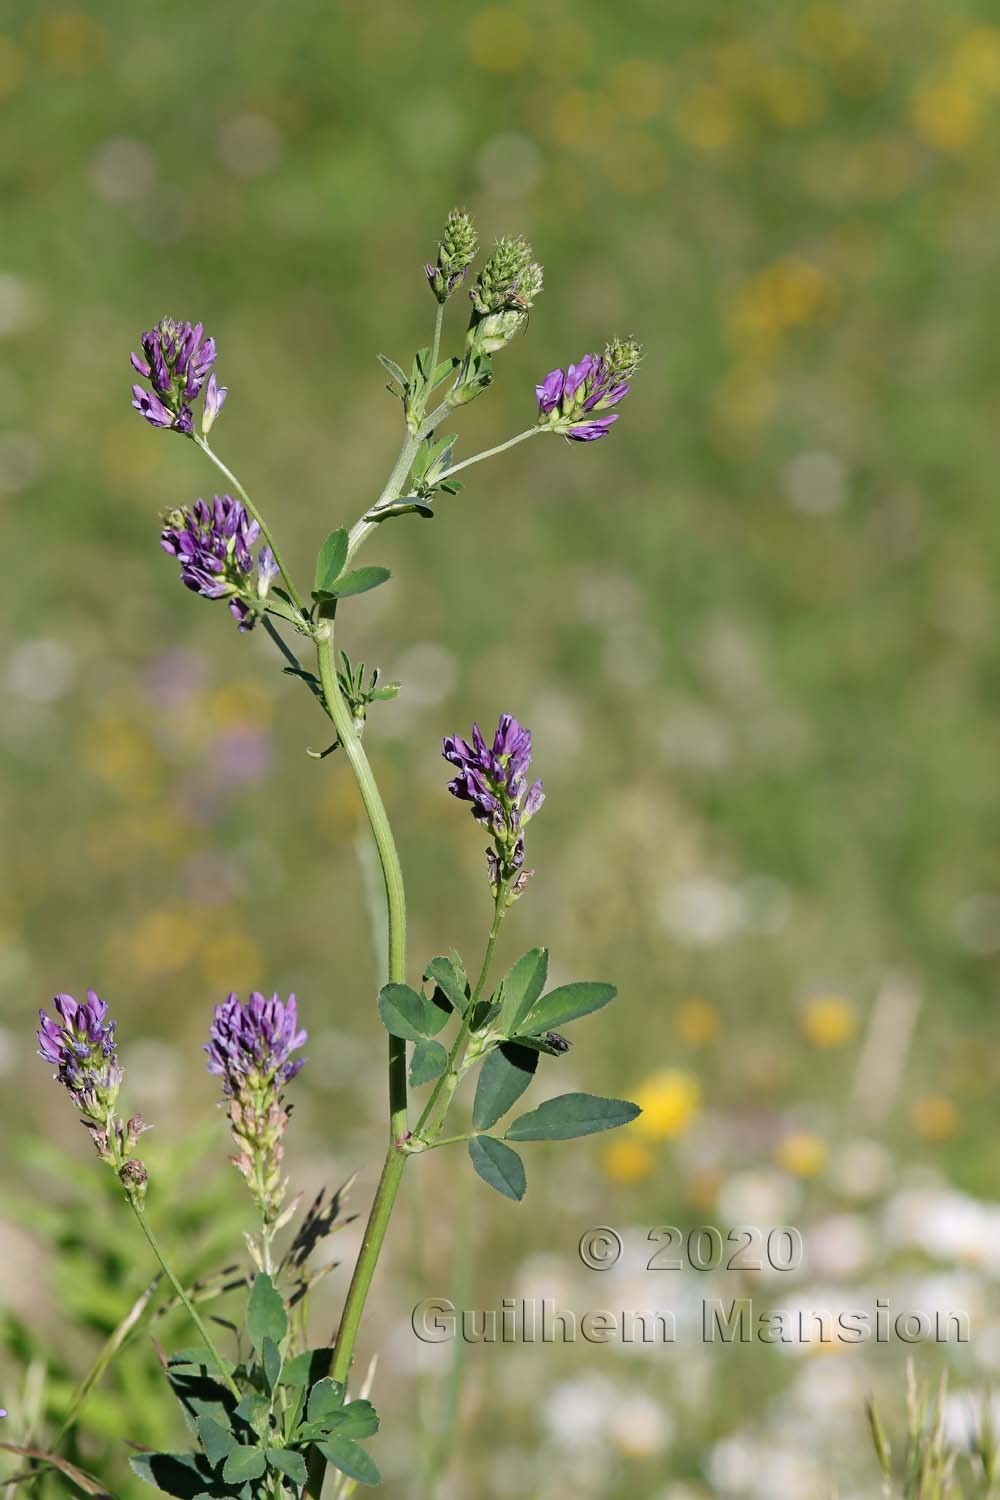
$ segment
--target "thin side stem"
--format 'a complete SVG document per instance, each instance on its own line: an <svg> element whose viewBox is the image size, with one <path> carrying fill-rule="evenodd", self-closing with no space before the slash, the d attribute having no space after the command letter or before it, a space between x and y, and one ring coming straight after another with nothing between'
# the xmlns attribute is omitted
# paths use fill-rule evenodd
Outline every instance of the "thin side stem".
<svg viewBox="0 0 1000 1500"><path fill-rule="evenodd" d="M426 1127L440 1129L460 1078L455 1066L459 1053L467 1038L475 1007L479 1000L488 975L501 925L506 912L507 885L500 885L495 896L493 920L480 972L456 1038L449 1054L446 1070L437 1081L414 1132L415 1136L422 1139Z"/></svg>
<svg viewBox="0 0 1000 1500"><path fill-rule="evenodd" d="M193 440L235 489L249 513L259 526L262 534L273 555L289 596L300 613L305 614L305 607L292 578L276 545L272 534L264 518L237 477L212 450L205 438L193 434Z"/></svg>
<svg viewBox="0 0 1000 1500"><path fill-rule="evenodd" d="M439 361L441 339L445 310L445 302L438 302L436 312L430 366L432 380Z"/></svg>
<svg viewBox="0 0 1000 1500"><path fill-rule="evenodd" d="M242 1395L232 1376L230 1365L220 1354L202 1319L166 1260L157 1240L147 1221L144 1211L130 1200L130 1204L141 1229L164 1273L213 1357L230 1390L240 1400Z"/></svg>
<svg viewBox="0 0 1000 1500"><path fill-rule="evenodd" d="M474 455L444 471L438 478L438 483L475 464L504 452L532 437L547 430L542 427L534 426L525 430L503 443Z"/></svg>

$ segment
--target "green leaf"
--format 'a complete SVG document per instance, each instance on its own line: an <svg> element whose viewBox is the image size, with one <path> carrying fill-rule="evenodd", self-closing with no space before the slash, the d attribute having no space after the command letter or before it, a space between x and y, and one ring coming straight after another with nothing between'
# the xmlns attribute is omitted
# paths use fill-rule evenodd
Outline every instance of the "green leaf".
<svg viewBox="0 0 1000 1500"><path fill-rule="evenodd" d="M435 957L428 963L423 977L433 979L438 988L458 1014L464 1014L468 1004L467 981L464 971L460 966L460 960L456 964L457 954L452 957Z"/></svg>
<svg viewBox="0 0 1000 1500"><path fill-rule="evenodd" d="M259 1446L248 1446L236 1447L228 1456L223 1467L223 1478L228 1483L237 1483L258 1478L265 1472L266 1460L264 1452Z"/></svg>
<svg viewBox="0 0 1000 1500"><path fill-rule="evenodd" d="M232 1394L228 1388L206 1374L204 1366L194 1365L175 1365L171 1363L168 1367L167 1374L168 1383L181 1406L188 1426L193 1431L197 1431L197 1421L203 1417L211 1417L225 1427L229 1424L230 1416L236 1404Z"/></svg>
<svg viewBox="0 0 1000 1500"><path fill-rule="evenodd" d="M208 1491L215 1481L211 1466L202 1455L191 1453L148 1453L130 1457L129 1462L132 1471L139 1477L165 1494L185 1500L194 1500Z"/></svg>
<svg viewBox="0 0 1000 1500"><path fill-rule="evenodd" d="M476 1172L486 1183L505 1196L518 1202L523 1197L526 1187L526 1179L523 1164L518 1154L493 1137L482 1135L473 1137L468 1144L469 1154Z"/></svg>
<svg viewBox="0 0 1000 1500"><path fill-rule="evenodd" d="M254 1349L260 1354L265 1339L270 1339L276 1344L280 1344L287 1332L287 1314L282 1296L275 1288L269 1275L260 1272L255 1278L247 1309L247 1327Z"/></svg>
<svg viewBox="0 0 1000 1500"><path fill-rule="evenodd" d="M206 1416L199 1419L197 1426L198 1437L206 1456L214 1468L222 1462L237 1445L237 1440L230 1429L221 1425L211 1417Z"/></svg>
<svg viewBox="0 0 1000 1500"><path fill-rule="evenodd" d="M266 1382L269 1390L273 1390L277 1383L281 1373L282 1361L280 1352L276 1343L268 1337L263 1340L262 1353L262 1363Z"/></svg>
<svg viewBox="0 0 1000 1500"><path fill-rule="evenodd" d="M411 1041L418 1041L436 1034L446 1022L447 1016L428 997L404 984L390 983L383 987L378 996L378 1011L383 1024L391 1035Z"/></svg>
<svg viewBox="0 0 1000 1500"><path fill-rule="evenodd" d="M340 1410L344 1402L345 1388L342 1382L329 1378L323 1378L310 1391L307 1411L309 1422L319 1422Z"/></svg>
<svg viewBox="0 0 1000 1500"><path fill-rule="evenodd" d="M612 1000L617 992L614 985L600 982L576 982L554 989L537 1001L521 1019L517 1029L523 1033L534 1034L541 1033L558 1027L601 1008Z"/></svg>
<svg viewBox="0 0 1000 1500"><path fill-rule="evenodd" d="M319 1450L324 1457L344 1474L360 1483L371 1486L378 1486L381 1482L381 1475L375 1462L365 1449L351 1439L345 1437L331 1439L318 1445Z"/></svg>
<svg viewBox="0 0 1000 1500"><path fill-rule="evenodd" d="M333 587L340 575L346 562L349 542L347 529L337 527L326 539L317 558L313 588L317 592L332 591Z"/></svg>
<svg viewBox="0 0 1000 1500"><path fill-rule="evenodd" d="M302 626L303 620L302 613L292 605L274 599L270 593L264 600L251 600L254 607L276 615L298 626Z"/></svg>
<svg viewBox="0 0 1000 1500"><path fill-rule="evenodd" d="M325 1370L329 1368L331 1357L330 1347L304 1351L285 1363L278 1382L282 1386L296 1388L311 1386L323 1378Z"/></svg>
<svg viewBox="0 0 1000 1500"><path fill-rule="evenodd" d="M360 1399L349 1403L336 1413L331 1423L331 1434L338 1438L345 1437L355 1439L371 1437L378 1431L380 1423L376 1410L368 1400Z"/></svg>
<svg viewBox="0 0 1000 1500"><path fill-rule="evenodd" d="M488 1130L508 1111L529 1085L537 1068L538 1060L537 1052L506 1042L487 1054L480 1071L473 1108L473 1124L477 1130Z"/></svg>
<svg viewBox="0 0 1000 1500"><path fill-rule="evenodd" d="M428 1040L420 1040L415 1045L410 1065L409 1080L411 1087L419 1087L435 1080L444 1072L447 1066L447 1054L443 1046L436 1042Z"/></svg>
<svg viewBox="0 0 1000 1500"><path fill-rule="evenodd" d="M294 1483L300 1486L305 1484L307 1479L307 1468L305 1460L301 1454L289 1449L276 1448L267 1450L266 1459L269 1466L288 1477Z"/></svg>
<svg viewBox="0 0 1000 1500"><path fill-rule="evenodd" d="M387 356L380 354L376 357L392 379L400 386L401 390L405 393L408 387L408 383L402 369L397 363Z"/></svg>
<svg viewBox="0 0 1000 1500"><path fill-rule="evenodd" d="M505 1139L522 1141L572 1138L615 1128L628 1123L641 1113L639 1106L627 1101L574 1092L547 1100L532 1111L516 1119L506 1133Z"/></svg>
<svg viewBox="0 0 1000 1500"><path fill-rule="evenodd" d="M547 1039L552 1033L535 1036L526 1035L522 1033L511 1039L511 1044L551 1056L563 1056L569 1048L565 1038L561 1038L565 1045L555 1045Z"/></svg>
<svg viewBox="0 0 1000 1500"><path fill-rule="evenodd" d="M445 358L436 368L431 375L431 389L435 387L459 366L461 361L456 355Z"/></svg>
<svg viewBox="0 0 1000 1500"><path fill-rule="evenodd" d="M375 588L385 582L391 575L389 569L379 566L368 566L359 568L342 576L337 580L333 591L338 598L360 594Z"/></svg>
<svg viewBox="0 0 1000 1500"><path fill-rule="evenodd" d="M252 1393L243 1397L234 1412L234 1416L241 1419L259 1436L265 1436L270 1428L270 1401L260 1394Z"/></svg>
<svg viewBox="0 0 1000 1500"><path fill-rule="evenodd" d="M503 981L502 1029L505 1035L512 1036L521 1030L521 1021L541 994L546 981L548 966L548 949L532 949L520 957Z"/></svg>

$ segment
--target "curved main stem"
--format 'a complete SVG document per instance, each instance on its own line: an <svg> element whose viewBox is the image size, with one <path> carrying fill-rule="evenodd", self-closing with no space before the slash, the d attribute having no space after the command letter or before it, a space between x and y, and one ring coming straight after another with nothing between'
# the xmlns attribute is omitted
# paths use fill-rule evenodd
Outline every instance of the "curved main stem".
<svg viewBox="0 0 1000 1500"><path fill-rule="evenodd" d="M383 800L348 705L340 689L334 660L332 623L328 622L326 632L317 631L316 646L319 675L328 710L358 785L369 820L383 872L388 916L388 973L390 982L405 983L406 957L406 909L402 869ZM404 1040L389 1037L390 1145L405 1135L408 1129L407 1108L406 1052Z"/></svg>

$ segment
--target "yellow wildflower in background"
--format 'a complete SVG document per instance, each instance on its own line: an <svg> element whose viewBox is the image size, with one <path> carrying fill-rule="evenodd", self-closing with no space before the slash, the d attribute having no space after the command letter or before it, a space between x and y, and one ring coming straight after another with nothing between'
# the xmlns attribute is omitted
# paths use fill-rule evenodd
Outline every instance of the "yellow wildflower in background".
<svg viewBox="0 0 1000 1500"><path fill-rule="evenodd" d="M531 31L525 20L512 10L500 7L491 7L481 12L470 24L467 35L469 54L475 64L486 71L506 73L516 71L528 57L532 41Z"/></svg>
<svg viewBox="0 0 1000 1500"><path fill-rule="evenodd" d="M844 1045L853 1035L856 1028L856 1015L850 1002L838 996L831 995L818 997L809 1002L802 1016L801 1023L803 1034L812 1045L821 1048L832 1048Z"/></svg>
<svg viewBox="0 0 1000 1500"><path fill-rule="evenodd" d="M949 1139L954 1135L958 1125L958 1112L955 1104L949 1097L942 1095L927 1095L917 1099L913 1106L912 1115L914 1127L919 1135L927 1141L938 1142Z"/></svg>
<svg viewBox="0 0 1000 1500"><path fill-rule="evenodd" d="M775 1159L778 1165L797 1176L805 1178L815 1177L823 1170L827 1159L827 1149L826 1144L821 1137L809 1132L802 1131L789 1134L779 1143L775 1153Z"/></svg>
<svg viewBox="0 0 1000 1500"><path fill-rule="evenodd" d="M713 152L725 150L737 136L739 128L739 118L725 90L715 85L701 85L690 93L679 105L674 115L674 125L680 135L691 144L702 151Z"/></svg>
<svg viewBox="0 0 1000 1500"><path fill-rule="evenodd" d="M918 134L929 144L945 151L960 151L972 143L981 131L984 121L984 111L980 98L959 80L945 79L940 81L924 83L914 91L911 101L911 115Z"/></svg>
<svg viewBox="0 0 1000 1500"><path fill-rule="evenodd" d="M700 1106L701 1094L699 1082L694 1075L677 1069L667 1069L650 1076L641 1083L635 1095L635 1101L643 1111L636 1121L634 1129L637 1134L652 1142L676 1139L687 1131Z"/></svg>
<svg viewBox="0 0 1000 1500"><path fill-rule="evenodd" d="M26 68L26 60L22 50L11 38L0 34L0 98L13 94L21 82Z"/></svg>
<svg viewBox="0 0 1000 1500"><path fill-rule="evenodd" d="M634 1139L629 1135L624 1135L605 1147L601 1157L605 1173L612 1182L626 1185L639 1182L647 1178L653 1170L654 1158L648 1146Z"/></svg>
<svg viewBox="0 0 1000 1500"><path fill-rule="evenodd" d="M693 1046L701 1046L715 1039L719 1030L719 1017L709 1002L701 998L693 997L682 1002L678 1007L674 1020L675 1027L678 1033L685 1042Z"/></svg>

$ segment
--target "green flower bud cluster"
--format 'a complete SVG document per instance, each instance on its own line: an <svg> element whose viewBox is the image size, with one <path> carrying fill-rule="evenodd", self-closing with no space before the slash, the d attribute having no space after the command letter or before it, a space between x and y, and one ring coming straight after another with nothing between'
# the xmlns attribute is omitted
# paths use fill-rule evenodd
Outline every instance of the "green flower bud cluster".
<svg viewBox="0 0 1000 1500"><path fill-rule="evenodd" d="M428 264L426 270L428 282L438 301L444 303L464 278L479 249L478 236L471 216L463 210L454 209L449 214L443 235L439 245L436 265Z"/></svg>
<svg viewBox="0 0 1000 1500"><path fill-rule="evenodd" d="M634 375L641 361L643 353L641 344L631 335L624 338L615 338L607 344L604 354L604 361L614 384L623 379L628 380Z"/></svg>

